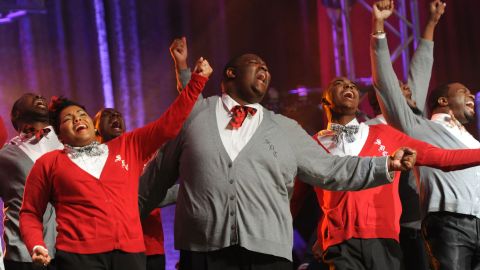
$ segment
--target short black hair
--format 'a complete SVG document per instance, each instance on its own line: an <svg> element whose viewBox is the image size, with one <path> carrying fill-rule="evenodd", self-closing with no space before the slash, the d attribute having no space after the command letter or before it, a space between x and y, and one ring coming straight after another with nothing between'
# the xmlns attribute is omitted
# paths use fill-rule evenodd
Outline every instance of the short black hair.
<svg viewBox="0 0 480 270"><path fill-rule="evenodd" d="M430 94L428 100L428 104L430 113L435 109L438 107L438 99L441 97L448 97L448 92L450 88L451 83L445 83L435 88Z"/></svg>
<svg viewBox="0 0 480 270"><path fill-rule="evenodd" d="M19 98L15 101L12 107L10 115L11 122L14 128L18 131L18 121L23 119L19 108L20 104L20 102L24 97L29 95L36 96L36 94L32 93L25 93Z"/></svg>
<svg viewBox="0 0 480 270"><path fill-rule="evenodd" d="M56 133L59 134L59 129L60 123L59 119L58 119L62 110L70 106L77 106L81 108L86 111L85 107L74 101L68 99L62 96L58 97L54 95L51 99L49 106L49 116L51 124L53 127Z"/></svg>
<svg viewBox="0 0 480 270"><path fill-rule="evenodd" d="M228 61L224 68L223 73L222 81L227 81L232 79L228 77L227 77L226 73L228 69L232 68L235 69L238 65L238 63L243 56L244 54L239 54L235 56Z"/></svg>

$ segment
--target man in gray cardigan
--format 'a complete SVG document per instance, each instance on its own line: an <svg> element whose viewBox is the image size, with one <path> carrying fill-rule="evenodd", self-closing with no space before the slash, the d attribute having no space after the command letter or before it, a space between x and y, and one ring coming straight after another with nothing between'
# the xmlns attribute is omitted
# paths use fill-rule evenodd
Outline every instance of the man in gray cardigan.
<svg viewBox="0 0 480 270"><path fill-rule="evenodd" d="M445 5L440 5L440 0L434 0L429 4L430 16L425 28L418 46L410 62L410 70L407 84L400 82L400 87L408 105L414 114L427 116L425 106L428 91L422 90L428 88L431 76L431 71L433 63L433 41L434 31L438 22L445 11ZM415 174L413 171L402 172L399 184L399 192L402 204L402 214L400 222L400 246L401 244L406 269L429 269L428 264L428 258L420 228L421 228L421 216L419 206L419 191ZM368 91L368 99L377 117L366 122L366 124L386 124L386 120L381 113L380 107L378 103L375 91L372 86L372 91ZM419 91L416 89L423 89Z"/></svg>
<svg viewBox="0 0 480 270"><path fill-rule="evenodd" d="M428 245L431 258L431 263L434 269L476 269L480 262L480 256L477 250L480 246L478 226L480 222L480 166L463 170L446 173L431 168L421 167L417 168L420 181L420 196L421 212L424 219L422 225L422 232ZM392 67L387 43L383 29L384 20L392 13L393 7L387 3L374 19L373 30L374 36L371 41L371 53L374 82L379 100L383 104L382 111L389 123L412 137L426 141L436 146L449 149L472 148L480 148L480 143L467 132L461 124L473 120L474 110L474 98L466 87L458 83L449 84L435 89L430 96L430 102L433 115L431 120L414 114L410 109L399 91L397 78ZM415 91L427 91L427 86L415 88ZM438 5L444 5L439 1Z"/></svg>
<svg viewBox="0 0 480 270"><path fill-rule="evenodd" d="M143 202L141 207L143 216L160 200L168 187L180 177L180 187L178 195L175 222L175 247L180 250L180 269L247 269L262 265L262 269L291 269L293 232L291 215L289 209L289 200L296 177L308 183L335 190L356 190L386 184L388 170L401 168L388 165L393 160L382 158L339 157L327 154L295 121L267 110L259 104L267 91L271 77L266 64L260 57L252 54L245 54L231 60L225 67L222 84L222 96L200 97L194 109L177 138L165 145L161 153L146 169L145 174L152 179L157 179L155 186L139 191L149 193L142 196L151 199ZM408 149L404 154L398 151L395 159L407 165L410 154Z"/></svg>
<svg viewBox="0 0 480 270"><path fill-rule="evenodd" d="M37 269L32 263L30 252L26 248L20 236L19 225L19 211L22 203L25 181L36 159L50 151L63 148L48 120L47 101L42 97L35 94L25 94L14 103L11 113L12 123L19 134L0 150L0 196L4 202L4 223L5 257L4 262L6 270L20 270ZM56 233L55 215L53 207L49 204L44 216L44 239L47 244L49 254L53 259ZM52 264L44 269L54 269Z"/></svg>

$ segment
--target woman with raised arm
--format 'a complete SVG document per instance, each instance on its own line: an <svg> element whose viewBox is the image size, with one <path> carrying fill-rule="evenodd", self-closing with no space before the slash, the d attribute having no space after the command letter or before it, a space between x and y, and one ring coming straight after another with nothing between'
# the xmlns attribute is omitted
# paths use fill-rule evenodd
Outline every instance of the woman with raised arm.
<svg viewBox="0 0 480 270"><path fill-rule="evenodd" d="M97 143L93 123L83 106L64 98L53 99L50 106L51 120L60 139L65 145L65 149L51 152L38 159L26 181L23 204L20 213L20 227L23 239L28 249L32 251L32 261L46 265L50 259L42 237L42 217L48 202L54 204L57 214L56 265L58 270L106 269L110 270L145 269L144 244L138 208L138 180L145 163L164 142L176 136L187 118L212 71L207 61L200 57L191 81L165 113L155 121L145 126L124 134L104 144Z"/></svg>

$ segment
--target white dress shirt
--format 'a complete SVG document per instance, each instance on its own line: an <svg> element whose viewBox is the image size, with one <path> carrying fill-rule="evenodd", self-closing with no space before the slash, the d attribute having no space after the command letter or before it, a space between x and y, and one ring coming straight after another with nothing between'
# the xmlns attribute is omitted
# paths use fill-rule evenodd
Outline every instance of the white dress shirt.
<svg viewBox="0 0 480 270"><path fill-rule="evenodd" d="M259 103L245 105L254 108L257 110L254 116L248 114L243 123L242 126L237 129L232 129L228 127L232 116L231 110L235 105L240 105L227 94L223 94L218 101L216 109L216 115L219 132L223 145L231 160L234 161L235 159L243 148L251 138L259 126L263 118L263 108Z"/></svg>
<svg viewBox="0 0 480 270"><path fill-rule="evenodd" d="M328 124L327 130L323 130L317 134L319 140L327 149L330 153L335 155L342 156L350 155L351 156L358 156L364 146L369 134L369 126L363 123L359 123L356 118L344 126L359 125L359 131L353 135L355 139L354 142L348 142L342 139L340 139L338 143L335 140L335 132L329 129L331 123Z"/></svg>
<svg viewBox="0 0 480 270"><path fill-rule="evenodd" d="M440 124L446 128L449 132L457 138L469 148L474 149L480 148L480 142L473 137L458 121L453 119L449 114L442 113L432 114L431 120Z"/></svg>
<svg viewBox="0 0 480 270"><path fill-rule="evenodd" d="M31 138L25 139L26 135L22 133L18 136L14 137L9 143L16 145L31 159L33 163L39 158L46 153L55 150L60 150L64 148L63 144L59 140L52 126L46 126L51 130L39 140L37 141L36 137L32 136Z"/></svg>

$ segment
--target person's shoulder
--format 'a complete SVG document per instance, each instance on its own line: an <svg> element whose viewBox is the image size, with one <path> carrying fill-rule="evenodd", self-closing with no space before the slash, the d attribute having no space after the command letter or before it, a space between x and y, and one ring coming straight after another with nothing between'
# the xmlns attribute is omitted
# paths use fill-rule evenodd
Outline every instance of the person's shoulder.
<svg viewBox="0 0 480 270"><path fill-rule="evenodd" d="M380 135L384 137L388 137L392 135L393 134L397 134L402 132L396 129L392 126L387 124L376 124L374 125L368 125L369 128L371 133L373 134Z"/></svg>
<svg viewBox="0 0 480 270"><path fill-rule="evenodd" d="M17 158L18 154L19 156L20 149L18 146L10 143L7 143L0 148L0 159L4 159Z"/></svg>
<svg viewBox="0 0 480 270"><path fill-rule="evenodd" d="M265 108L264 109L264 113L265 115L270 117L273 122L282 127L288 127L299 126L298 122L293 119L290 118L281 114L277 113L274 112Z"/></svg>
<svg viewBox="0 0 480 270"><path fill-rule="evenodd" d="M60 156L65 154L65 151L63 150L53 150L44 154L40 157L37 159L36 163L41 162L45 162L53 160L55 160L60 157Z"/></svg>

